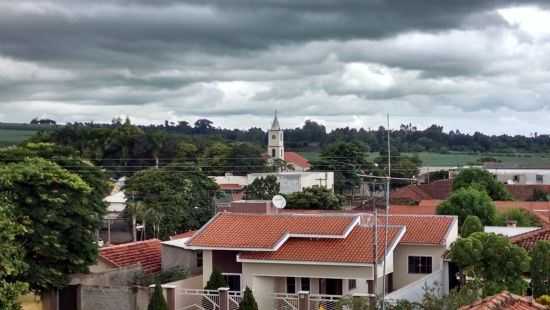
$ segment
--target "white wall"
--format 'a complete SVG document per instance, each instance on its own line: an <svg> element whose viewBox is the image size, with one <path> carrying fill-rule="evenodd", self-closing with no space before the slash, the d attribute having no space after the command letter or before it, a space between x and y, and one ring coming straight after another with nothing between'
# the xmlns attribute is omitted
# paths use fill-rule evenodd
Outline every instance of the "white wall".
<svg viewBox="0 0 550 310"><path fill-rule="evenodd" d="M203 281L203 288L207 283L213 270L212 250L203 250L203 269L202 273Z"/></svg>
<svg viewBox="0 0 550 310"><path fill-rule="evenodd" d="M417 280L418 280L428 275L426 274L416 274L408 272L408 256L428 256L432 257L432 272L442 269L442 262L443 264L442 256L446 250L446 246L437 246L405 245L398 245L395 251L393 282L394 286L394 289L398 289Z"/></svg>
<svg viewBox="0 0 550 310"><path fill-rule="evenodd" d="M322 185L332 190L334 186L334 172L307 172L293 172L271 173L253 173L248 175L248 184L250 184L257 178L264 178L269 175L275 175L280 185L280 191L285 194L302 191L304 188Z"/></svg>
<svg viewBox="0 0 550 310"><path fill-rule="evenodd" d="M515 175L519 176L519 182L514 182L514 184L550 184L550 169L488 169L486 170L495 175L496 175L498 181L504 183L508 183L508 181L513 180ZM540 183L536 181L536 175L543 175L543 181L544 182Z"/></svg>

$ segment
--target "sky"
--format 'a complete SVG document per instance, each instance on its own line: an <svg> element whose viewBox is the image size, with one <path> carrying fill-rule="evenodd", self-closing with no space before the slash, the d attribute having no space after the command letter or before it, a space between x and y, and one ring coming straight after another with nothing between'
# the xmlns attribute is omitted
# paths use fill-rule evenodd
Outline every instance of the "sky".
<svg viewBox="0 0 550 310"><path fill-rule="evenodd" d="M465 132L479 131L491 134L515 134L550 133L550 1L464 0L177 0L2 0L0 4L0 122L28 122L35 117L49 117L62 123L80 121L110 122L113 117L129 116L133 122L142 124L208 118L217 126L229 128L269 127L275 109L283 127L297 127L310 118L330 128L351 127L375 128L386 123L386 114L390 115L392 128L408 122L422 128L435 124Z"/></svg>

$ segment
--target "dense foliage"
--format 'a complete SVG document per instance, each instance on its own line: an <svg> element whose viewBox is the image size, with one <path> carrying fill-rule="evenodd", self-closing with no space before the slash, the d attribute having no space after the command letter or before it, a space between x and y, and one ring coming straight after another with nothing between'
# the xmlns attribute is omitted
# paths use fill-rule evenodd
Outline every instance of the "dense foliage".
<svg viewBox="0 0 550 310"><path fill-rule="evenodd" d="M343 204L343 197L324 187L315 186L310 188L304 188L301 192L297 192L287 195L287 204L286 208L291 209L305 209L334 210L341 209Z"/></svg>
<svg viewBox="0 0 550 310"><path fill-rule="evenodd" d="M136 215L138 220L146 223L147 234L163 239L176 232L199 228L213 215L213 200L217 185L199 170L191 171L181 171L177 166L169 165L162 168L152 168L138 172L128 179L125 190L134 199L130 203L130 211Z"/></svg>
<svg viewBox="0 0 550 310"><path fill-rule="evenodd" d="M27 283L15 280L27 267L23 259L24 254L22 245L16 240L25 233L25 227L12 219L13 207L7 200L0 197L0 264L0 309L9 310L19 310L20 306L17 302L18 296L24 293L28 287Z"/></svg>
<svg viewBox="0 0 550 310"><path fill-rule="evenodd" d="M104 207L90 202L94 200L91 188L81 177L64 169L58 165L44 159L34 157L0 166L0 197L5 197L14 204L14 220L25 227L25 233L17 237L17 241L25 245L25 250L24 260L29 267L19 278L24 282L28 282L33 291L42 291L62 287L66 284L68 275L87 271L89 265L95 263L97 254L97 246L95 242L95 232L100 228L101 218L104 212Z"/></svg>
<svg viewBox="0 0 550 310"><path fill-rule="evenodd" d="M239 310L258 310L258 306L256 302L251 289L247 286L244 291L243 297L240 303L239 304Z"/></svg>
<svg viewBox="0 0 550 310"><path fill-rule="evenodd" d="M481 282L483 293L486 296L495 294L504 290L508 290L517 294L521 294L526 293L527 283L523 278L523 274L529 270L530 262L530 258L524 249L511 243L507 237L491 233L476 232L466 238L458 239L452 246L449 255L451 260L464 270L464 275L470 279L474 279Z"/></svg>
<svg viewBox="0 0 550 310"><path fill-rule="evenodd" d="M161 284L157 282L154 288L154 290L149 303L147 310L168 310L168 306L166 301L163 295Z"/></svg>
<svg viewBox="0 0 550 310"><path fill-rule="evenodd" d="M268 175L270 176L256 178L250 185L246 186L245 192L247 200L271 200L275 195L279 194L280 189L280 185L278 181L276 176L272 175Z"/></svg>
<svg viewBox="0 0 550 310"><path fill-rule="evenodd" d="M465 238L476 232L483 232L484 227L480 220L477 216L473 215L468 215L465 220L461 227L461 235L464 239Z"/></svg>
<svg viewBox="0 0 550 310"><path fill-rule="evenodd" d="M496 180L495 176L486 170L475 168L469 168L461 171L453 180L453 191L463 188L473 187L485 191L490 196L492 200L512 200L512 196L506 189L504 185Z"/></svg>
<svg viewBox="0 0 550 310"><path fill-rule="evenodd" d="M531 284L534 296L537 297L544 295L550 295L550 241L537 241L536 245L532 250L530 254L532 259L530 272L531 278Z"/></svg>
<svg viewBox="0 0 550 310"><path fill-rule="evenodd" d="M364 173L365 170L372 168L372 164L367 161L367 153L368 149L363 145L359 143L346 143L343 142L332 145L320 153L320 159L312 162L312 170L321 171L334 171L334 187L337 193L341 193L345 191L349 191L359 186L361 179L360 175Z"/></svg>
<svg viewBox="0 0 550 310"><path fill-rule="evenodd" d="M222 287L227 287L228 285L223 275L216 269L214 269L211 274L207 283L205 287L205 289L210 290L216 290Z"/></svg>
<svg viewBox="0 0 550 310"><path fill-rule="evenodd" d="M477 216L483 225L492 225L496 219L496 209L494 204L486 192L478 190L474 188L460 188L452 193L450 197L440 205L437 207L437 214L448 215L457 215L459 220L459 225L462 225L467 216L472 215Z"/></svg>
<svg viewBox="0 0 550 310"><path fill-rule="evenodd" d="M516 208L512 208L498 213L493 224L499 226L506 226L509 221L515 222L517 226L526 227L541 226L540 221L537 216L532 213L524 209Z"/></svg>

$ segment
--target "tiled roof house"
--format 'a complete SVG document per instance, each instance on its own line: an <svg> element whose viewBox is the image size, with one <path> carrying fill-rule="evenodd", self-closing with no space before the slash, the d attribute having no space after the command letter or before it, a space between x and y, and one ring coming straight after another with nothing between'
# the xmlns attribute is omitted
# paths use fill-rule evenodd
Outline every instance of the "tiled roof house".
<svg viewBox="0 0 550 310"><path fill-rule="evenodd" d="M100 257L109 263L114 267L125 267L139 265L143 268L144 273L148 274L162 271L161 270L161 247L160 240L156 239L152 239L144 241L140 241L123 244L104 247L99 250Z"/></svg>
<svg viewBox="0 0 550 310"><path fill-rule="evenodd" d="M548 309L546 306L539 304L528 298L520 296L505 291L500 293L486 298L469 305L461 307L460 310L539 310Z"/></svg>
<svg viewBox="0 0 550 310"><path fill-rule="evenodd" d="M529 251L534 247L537 241L541 241L543 240L550 241L550 227L549 227L529 232L510 238L513 243L524 248Z"/></svg>

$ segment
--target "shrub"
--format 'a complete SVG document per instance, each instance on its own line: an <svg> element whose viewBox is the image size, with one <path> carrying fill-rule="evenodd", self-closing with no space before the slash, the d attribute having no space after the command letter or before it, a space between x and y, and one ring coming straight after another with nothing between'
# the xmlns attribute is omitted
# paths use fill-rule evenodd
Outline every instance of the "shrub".
<svg viewBox="0 0 550 310"><path fill-rule="evenodd" d="M247 286L244 292L243 298L240 303L239 306L239 310L258 310L258 306L256 302L252 292L250 288Z"/></svg>
<svg viewBox="0 0 550 310"><path fill-rule="evenodd" d="M163 295L162 288L159 282L157 282L155 286L154 291L147 309L150 310L168 310L168 306L165 299Z"/></svg>
<svg viewBox="0 0 550 310"><path fill-rule="evenodd" d="M478 217L474 215L470 215L468 216L467 216L461 228L461 236L465 238L476 232L482 232L483 230L483 225Z"/></svg>

